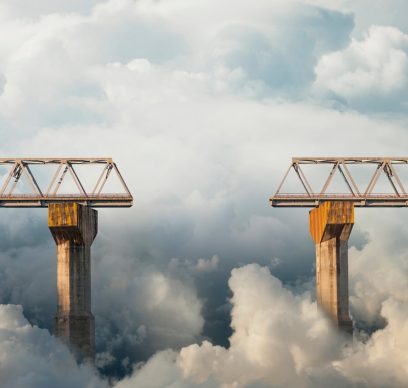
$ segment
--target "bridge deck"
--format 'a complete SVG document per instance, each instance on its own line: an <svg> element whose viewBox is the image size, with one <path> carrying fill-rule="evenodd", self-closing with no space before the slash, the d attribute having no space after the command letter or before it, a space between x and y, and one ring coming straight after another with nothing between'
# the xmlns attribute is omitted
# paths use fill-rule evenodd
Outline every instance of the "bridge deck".
<svg viewBox="0 0 408 388"><path fill-rule="evenodd" d="M398 197L391 194L378 194L363 196L356 196L345 194L326 194L322 195L318 194L311 194L310 196L306 194L278 194L270 198L270 204L274 207L315 207L325 201L353 201L355 207L408 207L408 195Z"/></svg>
<svg viewBox="0 0 408 388"><path fill-rule="evenodd" d="M131 207L133 203L133 198L131 195L123 194L84 195L76 194L39 195L22 194L12 194L14 195L0 196L0 207L9 207L13 208L20 207L48 207L48 204L62 202L74 202L93 207Z"/></svg>

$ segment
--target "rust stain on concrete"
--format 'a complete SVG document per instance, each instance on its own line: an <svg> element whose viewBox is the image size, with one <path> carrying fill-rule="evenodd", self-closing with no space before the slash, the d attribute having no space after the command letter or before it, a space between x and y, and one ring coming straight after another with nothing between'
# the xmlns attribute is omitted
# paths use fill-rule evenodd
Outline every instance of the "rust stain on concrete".
<svg viewBox="0 0 408 388"><path fill-rule="evenodd" d="M316 244L331 238L330 236L336 233L336 229L339 229L339 226L354 225L354 207L353 202L348 202L326 201L318 207L313 209L309 213L309 226L312 237ZM349 237L346 233L340 238L345 239ZM351 232L351 227L349 233Z"/></svg>

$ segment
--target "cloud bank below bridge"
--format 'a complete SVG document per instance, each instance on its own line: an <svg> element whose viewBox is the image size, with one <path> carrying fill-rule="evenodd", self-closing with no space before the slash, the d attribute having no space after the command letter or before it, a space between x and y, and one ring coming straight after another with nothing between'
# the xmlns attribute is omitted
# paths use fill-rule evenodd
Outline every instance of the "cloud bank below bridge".
<svg viewBox="0 0 408 388"><path fill-rule="evenodd" d="M143 365L136 365L132 376L114 384L116 388L145 387L153 388L172 387L256 387L279 386L304 387L366 387L404 387L408 381L408 369L403 367L408 348L408 334L405 323L408 316L408 303L390 296L382 303L380 313L387 321L387 327L379 330L370 337L356 336L353 344L337 333L318 311L309 294L295 294L283 287L281 282L269 273L269 269L252 264L233 270L229 282L232 293L231 325L233 329L229 348L213 345L207 341L182 348L179 353L168 349L158 353ZM70 386L103 387L108 386L106 381L97 376L90 366L78 367L67 349L45 331L32 326L23 318L21 307L3 304L0 308L1 375L3 380L21 388L26 387Z"/></svg>

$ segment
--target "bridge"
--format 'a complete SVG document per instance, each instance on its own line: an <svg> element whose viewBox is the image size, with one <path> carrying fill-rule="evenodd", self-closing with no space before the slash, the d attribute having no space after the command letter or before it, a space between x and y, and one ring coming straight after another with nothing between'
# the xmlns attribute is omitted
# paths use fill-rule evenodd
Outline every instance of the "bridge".
<svg viewBox="0 0 408 388"><path fill-rule="evenodd" d="M279 208L298 207L307 207L312 208L309 212L309 225L310 233L315 244L316 256L316 292L317 302L322 311L326 313L341 331L351 334L353 330L353 325L349 313L348 280L348 240L354 224L354 208L408 207L408 196L401 173L408 174L408 157L294 157L274 195L269 198L271 206ZM333 192L331 185L336 175L340 177L345 189L339 193ZM297 193L287 192L288 178L291 173L295 180L295 188L300 189ZM320 179L321 185L313 187L308 177L313 169L315 179L323 175L324 179ZM382 177L385 184L380 189L377 184ZM363 171L365 166L370 166L371 172ZM329 172L323 174L322 165ZM362 186L361 176L366 183ZM307 165L309 173L304 172ZM387 189L386 193L378 191Z"/></svg>
<svg viewBox="0 0 408 388"><path fill-rule="evenodd" d="M6 169L7 173L0 177L1 184L0 195L0 207L48 207L48 226L56 243L57 265L57 312L54 319L54 330L56 335L67 344L79 361L94 358L95 333L94 326L94 317L91 311L91 246L98 232L98 213L93 207L130 207L133 203L133 198L115 162L110 158L0 158L0 174ZM114 192L105 192L107 185L116 177ZM85 179L78 174L79 165L85 169ZM90 167L97 167L97 175L89 173ZM71 185L65 189L69 177Z"/></svg>
<svg viewBox="0 0 408 388"><path fill-rule="evenodd" d="M51 203L77 203L92 207L132 207L133 198L116 164L111 158L0 158L0 168L5 166L8 170L0 190L0 207L47 207ZM92 189L87 191L76 170L77 166L98 166L101 170L92 185ZM104 193L104 188L113 175L116 175L119 186L116 193ZM72 178L76 188L75 192L63 192L61 188L68 177ZM54 166L54 172L45 186L40 184L40 178L44 178L42 171ZM23 178L28 184L31 192L15 192ZM89 176L86 183L91 183Z"/></svg>
<svg viewBox="0 0 408 388"><path fill-rule="evenodd" d="M408 171L408 158L404 157L294 157L281 182L275 194L270 198L270 202L273 207L315 207L326 201L352 201L355 207L408 207L408 194L398 173L396 166L402 166ZM312 187L302 166L316 166L316 173L323 173L317 168L323 164L331 167L322 187ZM353 175L357 173L366 173L362 170L364 165L371 165L375 168L366 186L358 185ZM291 171L298 180L299 185L303 190L297 193L281 192ZM336 174L344 180L346 191L339 193L334 193L329 190L331 182ZM382 193L375 190L379 179L383 175L389 184L390 193ZM355 167L353 174L350 169L351 165Z"/></svg>

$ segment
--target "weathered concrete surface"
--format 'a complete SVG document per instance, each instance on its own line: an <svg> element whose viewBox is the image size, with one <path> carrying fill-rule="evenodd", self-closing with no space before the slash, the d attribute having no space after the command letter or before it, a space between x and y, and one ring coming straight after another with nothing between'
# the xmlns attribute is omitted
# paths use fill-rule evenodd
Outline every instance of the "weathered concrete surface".
<svg viewBox="0 0 408 388"><path fill-rule="evenodd" d="M338 327L348 333L352 333L352 322L349 315L348 278L348 241L354 222L354 206L352 202L341 202L329 201L322 204L309 212L310 230L313 239L316 245L316 286L317 302L332 319Z"/></svg>
<svg viewBox="0 0 408 388"><path fill-rule="evenodd" d="M91 276L90 247L97 233L97 211L88 207L73 203L49 204L48 224L57 246L57 290L58 298L57 313L55 319L55 334L68 344L79 360L94 357L94 318L91 312Z"/></svg>

